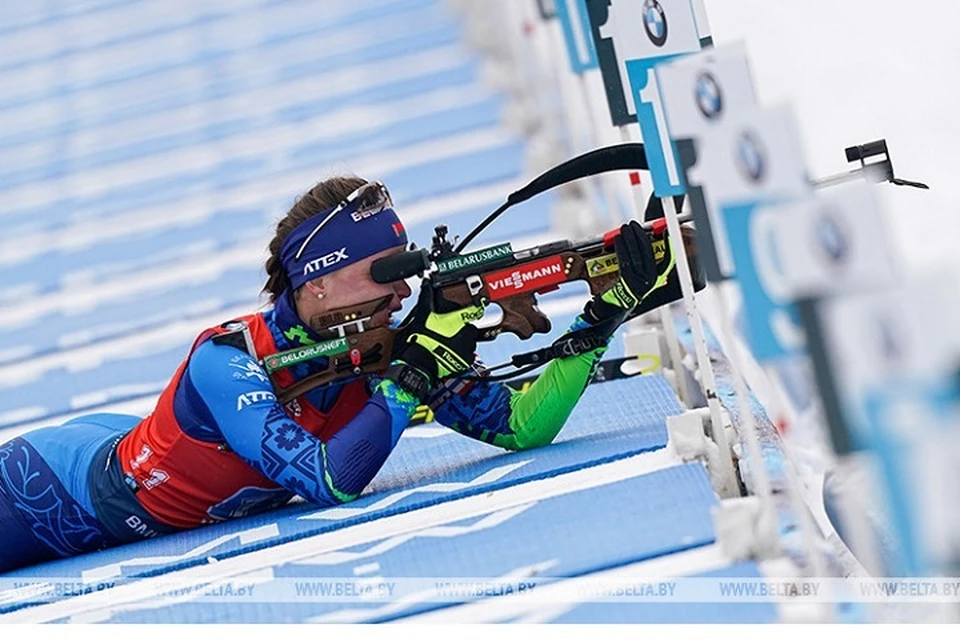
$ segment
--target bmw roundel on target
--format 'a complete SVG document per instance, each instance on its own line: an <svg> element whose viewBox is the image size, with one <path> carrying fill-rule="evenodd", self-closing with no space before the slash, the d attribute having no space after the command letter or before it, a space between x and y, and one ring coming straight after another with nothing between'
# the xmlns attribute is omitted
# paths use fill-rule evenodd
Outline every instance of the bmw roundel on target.
<svg viewBox="0 0 960 640"><path fill-rule="evenodd" d="M644 28L648 37L653 44L658 47L662 47L666 42L668 34L668 28L666 15L660 3L656 0L646 0L643 8L644 24Z"/></svg>
<svg viewBox="0 0 960 640"><path fill-rule="evenodd" d="M754 135L749 132L744 132L738 139L736 145L736 163L742 173L752 182L759 182L764 178L766 171L766 161L762 150L759 143Z"/></svg>
<svg viewBox="0 0 960 640"><path fill-rule="evenodd" d="M815 227L815 241L821 255L825 257L830 264L837 266L844 264L849 253L849 244L846 233L839 221L828 211L823 211Z"/></svg>
<svg viewBox="0 0 960 640"><path fill-rule="evenodd" d="M718 117L721 113L723 109L723 96L719 85L714 77L711 73L705 71L697 75L695 91L695 99L698 109L705 118L712 120Z"/></svg>

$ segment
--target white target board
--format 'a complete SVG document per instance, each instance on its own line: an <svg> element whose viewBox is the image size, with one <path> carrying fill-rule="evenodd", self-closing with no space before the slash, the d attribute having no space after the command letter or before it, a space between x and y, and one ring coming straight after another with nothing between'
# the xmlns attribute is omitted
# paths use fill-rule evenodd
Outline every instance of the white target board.
<svg viewBox="0 0 960 640"><path fill-rule="evenodd" d="M741 114L704 133L700 149L703 155L702 184L723 218L734 269L743 295L747 326L747 340L758 361L773 360L798 353L804 346L803 332L790 300L767 290L762 281L755 253L753 230L763 209L809 197L810 188L799 143L794 134L795 121L790 107L758 110L749 115Z"/></svg>
<svg viewBox="0 0 960 640"><path fill-rule="evenodd" d="M702 160L702 155L698 152L700 136L708 129L720 126L732 118L742 118L758 109L746 48L742 42L678 58L656 68L669 134L680 154L690 205L700 236L701 260L708 280L717 282L734 276L733 264L724 223L706 193L702 172L697 173L697 166Z"/></svg>
<svg viewBox="0 0 960 640"><path fill-rule="evenodd" d="M957 368L960 357L960 304L954 275L912 281L885 291L825 299L816 305L823 336L822 352L827 354L829 373L844 421L860 450L873 451L879 459L886 495L900 551L888 569L895 575L929 575L948 568L960 559L960 449L960 387Z"/></svg>
<svg viewBox="0 0 960 640"><path fill-rule="evenodd" d="M754 263L760 283L772 299L791 300L890 287L899 281L901 272L889 242L873 185L862 182L847 184L799 201L759 210L753 219L750 230L750 243L753 248Z"/></svg>

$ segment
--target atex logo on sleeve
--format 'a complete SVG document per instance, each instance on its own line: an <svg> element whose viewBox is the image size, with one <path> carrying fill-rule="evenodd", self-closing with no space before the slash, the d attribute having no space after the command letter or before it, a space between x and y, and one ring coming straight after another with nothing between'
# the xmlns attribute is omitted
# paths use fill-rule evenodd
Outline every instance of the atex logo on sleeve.
<svg viewBox="0 0 960 640"><path fill-rule="evenodd" d="M276 396L271 391L255 391L242 394L237 398L237 411L240 411L245 408L254 404L269 401L276 401Z"/></svg>
<svg viewBox="0 0 960 640"><path fill-rule="evenodd" d="M491 301L501 299L523 291L535 291L541 288L561 283L566 280L567 272L560 257L556 256L551 258L538 261L520 268L500 270L483 278L490 292Z"/></svg>
<svg viewBox="0 0 960 640"><path fill-rule="evenodd" d="M331 267L344 260L348 260L347 249L348 248L344 247L340 249L313 260L305 265L303 273L305 275L324 269Z"/></svg>

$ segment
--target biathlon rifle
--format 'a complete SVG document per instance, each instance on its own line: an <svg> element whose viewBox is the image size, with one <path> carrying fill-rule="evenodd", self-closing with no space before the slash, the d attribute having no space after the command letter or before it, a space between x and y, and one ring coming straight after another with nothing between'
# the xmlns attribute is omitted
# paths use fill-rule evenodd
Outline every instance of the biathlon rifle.
<svg viewBox="0 0 960 640"><path fill-rule="evenodd" d="M374 280L384 284L416 276L423 277L421 286L430 288L435 310L444 312L496 304L502 309L502 319L493 326L480 326L479 341L489 341L506 332L525 340L538 333L549 333L551 320L538 309L536 295L551 292L568 282L585 281L592 295L600 294L619 277L614 241L619 229L582 242L560 240L516 251L508 242L465 253L466 246L508 208L567 182L608 171L648 169L642 143L625 143L588 152L552 168L513 194L454 247L446 226L436 226L430 249L412 249L375 261L370 271ZM358 307L333 311L321 323L326 329L324 342L268 356L263 363L270 375L283 368L322 356L330 359L326 369L277 392L282 403L313 388L341 378L385 371L389 364L397 329L383 327L366 329L369 319L389 303L390 296ZM596 347L599 337L569 334L547 348L514 356L510 363L494 367L513 366L517 370L491 379L503 379L528 372L554 358L575 355ZM626 319L645 313L682 297L675 268L671 270L666 284L648 295ZM671 260L665 220L660 219L643 225L651 239L658 268L667 269ZM680 227L696 291L706 286L696 259L694 228L687 225Z"/></svg>

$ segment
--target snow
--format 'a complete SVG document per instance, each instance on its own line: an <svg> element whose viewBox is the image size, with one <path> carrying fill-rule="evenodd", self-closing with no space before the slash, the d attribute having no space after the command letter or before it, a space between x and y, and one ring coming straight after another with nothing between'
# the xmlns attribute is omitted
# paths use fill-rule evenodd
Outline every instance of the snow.
<svg viewBox="0 0 960 640"><path fill-rule="evenodd" d="M960 192L952 188L957 176L954 151L960 144L960 90L955 81L960 52L955 30L960 19L960 4L943 0L919 0L907 3L896 0L776 0L708 0L706 7L716 45L745 40L751 60L759 98L766 106L789 100L795 108L811 174L816 177L847 171L843 148L886 137L897 176L923 182L932 188L928 191L889 186L883 188L890 220L888 230L902 254L905 266L912 271L936 268L942 261L957 266L960 257L953 244L960 235Z"/></svg>

